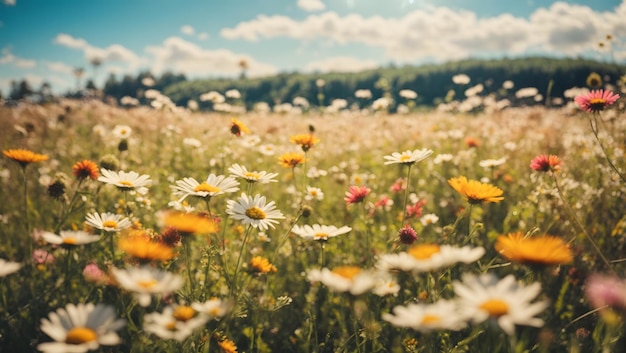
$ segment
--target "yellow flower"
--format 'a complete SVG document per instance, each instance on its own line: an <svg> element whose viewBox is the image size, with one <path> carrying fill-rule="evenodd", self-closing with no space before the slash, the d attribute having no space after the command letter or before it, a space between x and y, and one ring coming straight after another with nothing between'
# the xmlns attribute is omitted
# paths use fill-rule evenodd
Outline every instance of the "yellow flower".
<svg viewBox="0 0 626 353"><path fill-rule="evenodd" d="M172 259L175 256L172 248L162 243L154 241L150 238L148 234L143 231L137 231L128 236L120 239L118 244L118 248L130 256L141 261L164 261Z"/></svg>
<svg viewBox="0 0 626 353"><path fill-rule="evenodd" d="M471 204L478 204L482 202L498 202L504 199L503 195L503 190L490 184L486 184L475 180L468 180L465 176L451 179L447 182Z"/></svg>
<svg viewBox="0 0 626 353"><path fill-rule="evenodd" d="M166 214L164 221L166 226L174 228L181 233L192 234L200 234L213 233L217 231L217 225L210 219L200 215L176 212Z"/></svg>
<svg viewBox="0 0 626 353"><path fill-rule="evenodd" d="M298 152L288 152L279 157L279 161L282 166L286 168L294 168L299 164L304 162L305 158L303 154Z"/></svg>
<svg viewBox="0 0 626 353"><path fill-rule="evenodd" d="M264 273L277 272L277 268L269 262L269 260L263 257L259 256L254 256L250 262L251 269L256 272L264 274Z"/></svg>
<svg viewBox="0 0 626 353"><path fill-rule="evenodd" d="M313 134L298 134L300 135L295 135L290 137L290 141L296 145L300 145L303 151L306 152L321 140L315 138Z"/></svg>
<svg viewBox="0 0 626 353"><path fill-rule="evenodd" d="M39 154L29 150L21 149L11 149L7 150L3 150L2 152L6 157L19 163L24 168L30 163L35 163L45 161L49 159L48 155Z"/></svg>
<svg viewBox="0 0 626 353"><path fill-rule="evenodd" d="M238 120L233 118L232 120L231 118L231 125L230 129L231 133L239 137L242 133L245 134L249 134L250 132L246 125L242 123L242 122Z"/></svg>
<svg viewBox="0 0 626 353"><path fill-rule="evenodd" d="M237 347L233 341L228 339L226 339L219 342L218 341L218 345L221 349L223 353L237 353Z"/></svg>
<svg viewBox="0 0 626 353"><path fill-rule="evenodd" d="M568 245L561 238L553 236L530 237L526 237L520 232L507 234L498 237L494 248L504 257L509 260L520 263L546 265L566 264L573 262L573 255Z"/></svg>

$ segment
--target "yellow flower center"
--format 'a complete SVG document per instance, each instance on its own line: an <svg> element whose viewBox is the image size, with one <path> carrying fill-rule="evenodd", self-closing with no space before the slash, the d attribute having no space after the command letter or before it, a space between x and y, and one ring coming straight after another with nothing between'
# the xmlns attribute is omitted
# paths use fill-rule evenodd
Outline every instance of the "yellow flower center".
<svg viewBox="0 0 626 353"><path fill-rule="evenodd" d="M245 178L250 179L258 180L261 176L259 173L253 172L248 172L244 174Z"/></svg>
<svg viewBox="0 0 626 353"><path fill-rule="evenodd" d="M176 328L176 321L172 321L170 322L166 325L166 329L172 331L174 331Z"/></svg>
<svg viewBox="0 0 626 353"><path fill-rule="evenodd" d="M606 100L603 98L593 98L589 100L590 105L602 105L606 104Z"/></svg>
<svg viewBox="0 0 626 353"><path fill-rule="evenodd" d="M124 180L120 181L119 180L118 184L124 187L132 187L133 185L134 184L128 181L122 181Z"/></svg>
<svg viewBox="0 0 626 353"><path fill-rule="evenodd" d="M216 307L210 309L208 313L212 316L214 317L218 317L221 316L221 312L220 308Z"/></svg>
<svg viewBox="0 0 626 353"><path fill-rule="evenodd" d="M155 279L152 279L148 280L141 280L137 282L137 285L145 289L149 289L157 285L158 283L159 282Z"/></svg>
<svg viewBox="0 0 626 353"><path fill-rule="evenodd" d="M107 220L102 223L102 226L105 228L117 228L118 226L118 225L117 221L113 220Z"/></svg>
<svg viewBox="0 0 626 353"><path fill-rule="evenodd" d="M195 187L194 190L196 192L218 192L222 190L214 186L210 185L205 182L202 182L202 183Z"/></svg>
<svg viewBox="0 0 626 353"><path fill-rule="evenodd" d="M70 245L76 245L78 243L77 239L69 237L63 239L63 244Z"/></svg>
<svg viewBox="0 0 626 353"><path fill-rule="evenodd" d="M403 162L408 162L411 158L411 156L407 155L403 155L400 157L400 161Z"/></svg>
<svg viewBox="0 0 626 353"><path fill-rule="evenodd" d="M313 238L317 240L326 239L328 238L329 234L325 233L318 233L314 234Z"/></svg>
<svg viewBox="0 0 626 353"><path fill-rule="evenodd" d="M257 207L254 207L247 209L245 213L247 217L257 220L261 220L266 218L266 214L264 211Z"/></svg>
<svg viewBox="0 0 626 353"><path fill-rule="evenodd" d="M176 320L185 322L189 320L195 316L196 312L194 309L188 306L181 306L176 308L173 314L173 316Z"/></svg>
<svg viewBox="0 0 626 353"><path fill-rule="evenodd" d="M410 255L419 260L425 260L430 258L434 255L440 252L440 248L439 245L433 244L424 244L420 245L414 246L407 251Z"/></svg>
<svg viewBox="0 0 626 353"><path fill-rule="evenodd" d="M65 341L65 343L78 345L96 340L98 336L97 336L96 332L91 329L84 327L75 327L70 330L67 334Z"/></svg>
<svg viewBox="0 0 626 353"><path fill-rule="evenodd" d="M504 315L508 313L508 307L507 303L501 300L497 299L491 299L479 305L479 308L488 312L490 316L497 317Z"/></svg>
<svg viewBox="0 0 626 353"><path fill-rule="evenodd" d="M437 315L429 314L425 314L422 319L421 323L424 324L429 324L437 322L441 320L441 318Z"/></svg>
<svg viewBox="0 0 626 353"><path fill-rule="evenodd" d="M336 274L344 278L348 279L352 279L362 271L362 269L356 266L342 266L333 270L332 273Z"/></svg>

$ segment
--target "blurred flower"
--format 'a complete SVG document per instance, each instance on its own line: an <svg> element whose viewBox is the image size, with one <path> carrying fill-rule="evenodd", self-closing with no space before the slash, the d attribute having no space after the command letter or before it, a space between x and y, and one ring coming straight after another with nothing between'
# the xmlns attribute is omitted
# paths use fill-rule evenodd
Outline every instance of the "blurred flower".
<svg viewBox="0 0 626 353"><path fill-rule="evenodd" d="M106 274L100 269L96 263L89 263L84 267L83 271L83 275L87 281L92 282L98 284L103 284L107 282L108 278Z"/></svg>
<svg viewBox="0 0 626 353"><path fill-rule="evenodd" d="M254 256L249 263L251 271L261 274L264 274L272 272L277 272L277 268L272 264L271 264L267 258L259 256Z"/></svg>
<svg viewBox="0 0 626 353"><path fill-rule="evenodd" d="M120 189L125 191L129 190L134 189L143 194L143 189L151 184L150 176L145 174L140 175L136 172L132 171L128 172L122 171L117 172L103 168L101 171L101 175L97 180L105 183L114 185Z"/></svg>
<svg viewBox="0 0 626 353"><path fill-rule="evenodd" d="M314 137L315 136L312 133L308 134L302 134L294 135L290 137L290 141L295 144L300 146L304 152L306 152L316 144L320 141L319 139Z"/></svg>
<svg viewBox="0 0 626 353"><path fill-rule="evenodd" d="M598 274L593 274L586 279L585 286L585 295L594 308L601 308L607 306L621 313L626 316L626 280L617 277Z"/></svg>
<svg viewBox="0 0 626 353"><path fill-rule="evenodd" d="M332 270L332 271L327 268L320 269L314 269L309 271L307 277L310 282L320 282L326 286L332 291L337 292L349 292L354 295L358 295L364 293L372 288L376 283L376 278L374 273L356 266L341 266Z"/></svg>
<svg viewBox="0 0 626 353"><path fill-rule="evenodd" d="M304 198L308 201L315 200L319 201L324 199L324 195L323 191L319 188L315 187L307 186Z"/></svg>
<svg viewBox="0 0 626 353"><path fill-rule="evenodd" d="M76 162L72 168L73 175L78 179L81 180L88 178L95 180L97 180L99 176L99 172L98 167L96 163L90 160L85 160Z"/></svg>
<svg viewBox="0 0 626 353"><path fill-rule="evenodd" d="M111 154L106 154L100 159L99 163L101 167L101 169L105 169L113 171L115 171L119 169L120 163L118 159L115 155Z"/></svg>
<svg viewBox="0 0 626 353"><path fill-rule="evenodd" d="M402 228L398 231L398 236L400 240L401 243L409 245L414 243L418 238L416 231L411 226L407 224Z"/></svg>
<svg viewBox="0 0 626 353"><path fill-rule="evenodd" d="M442 330L458 330L463 328L467 325L466 318L458 314L457 302L449 300L441 300L432 304L417 304L411 303L405 306L397 306L393 308L393 314L385 313L382 314L382 319L391 323L394 327L409 328L422 332L428 332Z"/></svg>
<svg viewBox="0 0 626 353"><path fill-rule="evenodd" d="M205 216L190 213L174 212L167 212L164 216L163 221L164 225L169 228L174 228L177 232L185 234L207 234L216 232L218 228L214 221Z"/></svg>
<svg viewBox="0 0 626 353"><path fill-rule="evenodd" d="M214 104L218 103L222 103L225 101L225 97L218 92L216 91L210 91L210 92L200 95L199 99L202 101L210 101Z"/></svg>
<svg viewBox="0 0 626 353"><path fill-rule="evenodd" d="M95 212L93 213L87 214L85 222L88 225L97 229L103 230L109 232L118 232L125 229L130 228L132 225L131 221L127 218L121 215L107 212L105 213L99 213Z"/></svg>
<svg viewBox="0 0 626 353"><path fill-rule="evenodd" d="M368 99L372 98L372 94L370 90L368 89L357 89L354 94L356 98L363 99Z"/></svg>
<svg viewBox="0 0 626 353"><path fill-rule="evenodd" d="M164 261L172 259L175 255L172 247L160 242L154 241L147 235L133 235L122 237L118 243L118 248L131 257L142 262L157 261Z"/></svg>
<svg viewBox="0 0 626 353"><path fill-rule="evenodd" d="M348 205L362 202L365 198L371 191L371 189L365 186L356 186L354 185L349 187L349 190L345 194L344 200Z"/></svg>
<svg viewBox="0 0 626 353"><path fill-rule="evenodd" d="M520 89L516 91L515 96L519 99L533 97L537 95L538 93L538 89L534 87L526 87Z"/></svg>
<svg viewBox="0 0 626 353"><path fill-rule="evenodd" d="M174 195L179 196L178 202L181 202L189 196L193 196L203 198L209 198L226 193L231 193L239 190L239 182L232 177L229 176L210 174L205 181L201 183L190 177L183 178L182 180L177 180L175 186L171 186Z"/></svg>
<svg viewBox="0 0 626 353"><path fill-rule="evenodd" d="M408 150L402 153L394 152L390 155L382 157L386 160L385 165L394 164L399 164L408 165L416 163L421 161L427 158L432 155L433 151L429 149L417 149L413 151Z"/></svg>
<svg viewBox="0 0 626 353"><path fill-rule="evenodd" d="M393 295L396 296L401 289L399 285L395 279L391 276L387 274L387 275L380 274L378 273L376 277L376 281L372 289L372 293L376 295L381 297L389 295Z"/></svg>
<svg viewBox="0 0 626 353"><path fill-rule="evenodd" d="M427 214L423 216L420 220L423 226L428 226L426 225L434 224L438 222L439 218L437 215L430 213L432 214Z"/></svg>
<svg viewBox="0 0 626 353"><path fill-rule="evenodd" d="M144 315L143 331L156 335L162 339L173 339L181 342L191 335L195 329L203 326L208 320L208 316L200 314L190 306L176 305L170 305L165 307L161 313L154 312Z"/></svg>
<svg viewBox="0 0 626 353"><path fill-rule="evenodd" d="M470 78L468 75L464 74L456 74L458 75L454 75L452 78L453 83L460 85L465 85L469 83L470 83Z"/></svg>
<svg viewBox="0 0 626 353"><path fill-rule="evenodd" d="M451 154L439 154L434 158L433 163L436 164L440 164L443 162L447 162L452 161L454 156Z"/></svg>
<svg viewBox="0 0 626 353"><path fill-rule="evenodd" d="M131 128L127 125L116 125L113 130L112 132L115 137L119 139L127 139L131 136L132 132L132 128Z"/></svg>
<svg viewBox="0 0 626 353"><path fill-rule="evenodd" d="M228 98L233 99L240 99L241 97L241 93L236 89L230 89L225 92L225 96Z"/></svg>
<svg viewBox="0 0 626 353"><path fill-rule="evenodd" d="M4 259L0 258L0 277L4 277L8 275L18 271L23 265L23 264L16 262L9 261Z"/></svg>
<svg viewBox="0 0 626 353"><path fill-rule="evenodd" d="M540 283L536 282L528 286L520 286L513 275L509 275L501 280L490 274L483 274L479 276L464 274L462 281L452 281L453 289L459 300L459 310L465 317L472 318L473 323L479 323L491 318L495 320L505 333L509 335L515 335L515 325L524 325L536 327L540 327L544 324L543 320L533 317L546 309L549 304L545 301L530 303L540 294L541 288Z"/></svg>
<svg viewBox="0 0 626 353"><path fill-rule="evenodd" d="M279 162L283 167L288 168L294 168L305 161L305 158L303 154L298 152L289 152L284 154L279 157Z"/></svg>
<svg viewBox="0 0 626 353"><path fill-rule="evenodd" d="M425 200L418 200L418 201L411 205L410 204L406 206L406 217L409 218L419 218L422 214L423 210L423 206L427 203L426 202Z"/></svg>
<svg viewBox="0 0 626 353"><path fill-rule="evenodd" d="M101 237L97 235L93 235L83 231L60 231L60 235L55 234L50 232L43 232L42 237L47 243L55 245L60 245L66 247L70 247L92 243L98 241Z"/></svg>
<svg viewBox="0 0 626 353"><path fill-rule="evenodd" d="M56 260L55 259L53 255L47 251L42 249L35 249L33 252L32 256L35 263L39 265L42 264L48 263L52 263Z"/></svg>
<svg viewBox="0 0 626 353"><path fill-rule="evenodd" d="M223 353L237 353L237 347L233 341L228 339L225 339L220 341L219 340L218 345L219 347Z"/></svg>
<svg viewBox="0 0 626 353"><path fill-rule="evenodd" d="M591 72L587 77L586 82L587 86L591 87L592 88L597 88L601 87L603 82L602 78L598 73L594 72Z"/></svg>
<svg viewBox="0 0 626 353"><path fill-rule="evenodd" d="M275 203L272 201L266 204L266 197L257 194L253 198L244 193L236 200L228 200L226 213L236 220L241 220L244 225L250 224L252 226L261 230L266 230L270 227L274 228L274 223L280 223L276 220L285 218L281 212L275 208Z"/></svg>
<svg viewBox="0 0 626 353"><path fill-rule="evenodd" d="M450 245L440 245L429 243L414 245L405 252L401 252L396 254L383 254L378 257L377 268L386 271L398 270L416 273L423 272L427 272L453 265L460 262L468 264L476 261L484 255L485 251L483 247L469 247L471 246L458 247Z"/></svg>
<svg viewBox="0 0 626 353"><path fill-rule="evenodd" d="M61 200L65 194L66 185L65 178L66 177L60 176L50 183L47 188L47 194L51 197L57 200Z"/></svg>
<svg viewBox="0 0 626 353"><path fill-rule="evenodd" d="M211 319L218 319L226 315L229 309L230 305L227 303L217 298L212 298L202 303L196 302L192 303L192 307L198 312L206 315Z"/></svg>
<svg viewBox="0 0 626 353"><path fill-rule="evenodd" d="M479 162L479 165L484 168L493 168L497 166L499 166L505 163L506 161L506 157L502 157L502 158L495 160L496 159L491 159L483 160Z"/></svg>
<svg viewBox="0 0 626 353"><path fill-rule="evenodd" d="M617 101L620 97L619 95L607 90L592 90L591 92L584 94L575 97L575 102L585 111L594 113L599 112L603 110Z"/></svg>
<svg viewBox="0 0 626 353"><path fill-rule="evenodd" d="M418 95L415 91L408 89L403 89L399 91L399 96L406 99L415 99L419 96Z"/></svg>
<svg viewBox="0 0 626 353"><path fill-rule="evenodd" d="M339 228L335 226L331 225L325 225L316 224L312 225L306 225L302 226L296 225L293 227L292 232L298 235L304 239L314 240L319 241L326 241L330 238L350 232L352 228L347 226L343 226Z"/></svg>
<svg viewBox="0 0 626 353"><path fill-rule="evenodd" d="M496 203L504 199L504 197L502 197L503 191L499 188L490 184L485 184L475 180L469 180L464 176L455 178L451 178L448 182L461 196L471 204L478 204L484 202L492 202Z"/></svg>
<svg viewBox="0 0 626 353"><path fill-rule="evenodd" d="M551 171L554 172L560 170L562 161L560 160L558 156L554 155L539 155L532 160L530 164L530 168L536 171L545 172Z"/></svg>
<svg viewBox="0 0 626 353"><path fill-rule="evenodd" d="M392 103L392 99L386 97L382 97L377 99L372 103L372 108L375 110L379 111L380 110L387 110Z"/></svg>
<svg viewBox="0 0 626 353"><path fill-rule="evenodd" d="M241 136L241 134L249 134L250 132L246 125L242 122L238 120L233 118L232 120L231 118L231 125L230 129L231 133L237 136Z"/></svg>
<svg viewBox="0 0 626 353"><path fill-rule="evenodd" d="M503 88L508 90L514 88L514 82L510 80L507 80L503 82L502 87Z"/></svg>
<svg viewBox="0 0 626 353"><path fill-rule="evenodd" d="M91 303L69 304L49 314L47 318L42 319L40 329L55 341L42 343L36 347L44 353L55 353L64 352L81 353L98 349L100 345L109 346L120 344L121 340L116 332L126 325L126 320L116 319L115 309L111 306L101 304L95 305Z"/></svg>
<svg viewBox="0 0 626 353"><path fill-rule="evenodd" d="M7 150L2 150L3 155L12 160L20 164L24 168L31 163L36 163L48 160L50 158L46 155L40 154L33 152L29 150L21 149L11 149Z"/></svg>
<svg viewBox="0 0 626 353"><path fill-rule="evenodd" d="M128 267L125 269L112 268L111 271L115 280L122 289L134 292L135 297L141 306L146 307L151 303L151 294L167 294L175 291L179 289L183 286L184 282L183 278L179 275L144 265L141 267Z"/></svg>
<svg viewBox="0 0 626 353"><path fill-rule="evenodd" d="M480 141L477 139L472 137L468 137L465 141L466 146L470 148L475 148L479 146L480 145Z"/></svg>
<svg viewBox="0 0 626 353"><path fill-rule="evenodd" d="M248 171L246 167L238 164L234 164L227 170L233 175L242 178L249 183L255 183L266 184L272 182L278 182L274 179L279 173L269 173L265 171Z"/></svg>
<svg viewBox="0 0 626 353"><path fill-rule="evenodd" d="M548 265L566 264L573 262L573 255L568 245L562 238L552 236L526 237L522 232L517 232L499 236L495 244L495 248L501 255L507 259L515 262L527 264Z"/></svg>

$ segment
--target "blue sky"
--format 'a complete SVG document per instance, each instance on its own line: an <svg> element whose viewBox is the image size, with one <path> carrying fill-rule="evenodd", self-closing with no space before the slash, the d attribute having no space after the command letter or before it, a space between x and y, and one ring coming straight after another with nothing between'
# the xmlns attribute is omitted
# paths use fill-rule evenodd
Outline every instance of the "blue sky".
<svg viewBox="0 0 626 353"><path fill-rule="evenodd" d="M515 1L489 0L212 0L57 0L0 0L0 90L6 95L11 80L27 79L35 88L47 80L58 93L75 87L72 69L78 67L86 68L86 79L95 76L89 59L98 58L104 62L95 73L96 82L99 86L111 72L120 76L147 70L157 74L167 71L182 73L192 78L237 76L239 72L238 62L243 59L249 63L248 76L259 76L288 71L355 71L393 63L401 65L453 60L471 57L508 57L530 55L577 56L626 62L626 0L570 1L525 0ZM607 42L603 49L597 48L600 41ZM604 40L607 34L614 36L611 41Z"/></svg>

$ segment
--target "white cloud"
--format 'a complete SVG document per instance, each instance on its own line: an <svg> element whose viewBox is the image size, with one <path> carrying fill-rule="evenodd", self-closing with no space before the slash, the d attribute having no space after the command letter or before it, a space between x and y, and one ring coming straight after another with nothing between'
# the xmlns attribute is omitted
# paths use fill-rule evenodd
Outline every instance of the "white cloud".
<svg viewBox="0 0 626 353"><path fill-rule="evenodd" d="M343 56L341 57L335 57L312 62L308 63L305 67L305 71L324 72L356 72L375 68L379 66L379 64L372 60L361 60L356 58Z"/></svg>
<svg viewBox="0 0 626 353"><path fill-rule="evenodd" d="M0 64L11 64L17 68L23 69L27 69L34 68L37 64L35 60L30 59L26 59L17 57L10 52L11 51L6 48L2 50L2 57L0 57Z"/></svg>
<svg viewBox="0 0 626 353"><path fill-rule="evenodd" d="M10 6L12 6L16 5L16 0L4 0L4 4Z"/></svg>
<svg viewBox="0 0 626 353"><path fill-rule="evenodd" d="M298 0L297 5L301 8L306 11L312 12L313 11L320 11L325 9L325 4L320 0Z"/></svg>
<svg viewBox="0 0 626 353"><path fill-rule="evenodd" d="M84 53L86 59L89 60L96 58L100 59L103 63L114 62L121 62L127 64L130 71L135 70L145 63L145 59L141 58L132 51L119 44L114 44L104 48L94 47L85 40L81 38L75 38L67 34L61 33L56 36L53 43L79 50Z"/></svg>
<svg viewBox="0 0 626 353"><path fill-rule="evenodd" d="M68 74L72 74L74 68L62 62L48 62L47 65L49 70L52 71L64 73Z"/></svg>
<svg viewBox="0 0 626 353"><path fill-rule="evenodd" d="M243 59L248 63L247 76L262 76L276 73L277 69L273 66L268 64L258 62L249 56L244 54L237 54L225 49L208 50L200 47L179 37L169 37L160 46L148 46L145 51L152 55L154 59L151 69L153 73L161 73L167 70L173 71L179 73L183 73L189 77L196 77L205 75L222 76L231 76L238 75L241 71L239 64Z"/></svg>
<svg viewBox="0 0 626 353"><path fill-rule="evenodd" d="M193 35L195 34L195 31L193 27L189 25L185 25L180 28L181 33L192 36Z"/></svg>
<svg viewBox="0 0 626 353"><path fill-rule="evenodd" d="M384 49L387 58L399 61L409 61L423 59L448 60L461 58L485 52L515 54L530 50L575 55L591 50L608 33L618 36L626 36L626 0L613 12L597 12L586 6L557 2L548 8L537 9L529 18L516 17L507 13L480 19L475 13L463 10L455 10L445 7L432 7L412 11L400 18L384 18L380 16L365 17L355 14L341 16L333 11L309 16L301 20L279 15L272 16L260 15L249 21L242 22L231 28L223 28L220 34L224 39L256 41L264 39L283 37L305 40L322 39L338 44L357 43Z"/></svg>
<svg viewBox="0 0 626 353"><path fill-rule="evenodd" d="M198 37L199 40L205 40L209 38L209 34L205 32L200 32L202 33L199 33L197 37Z"/></svg>

